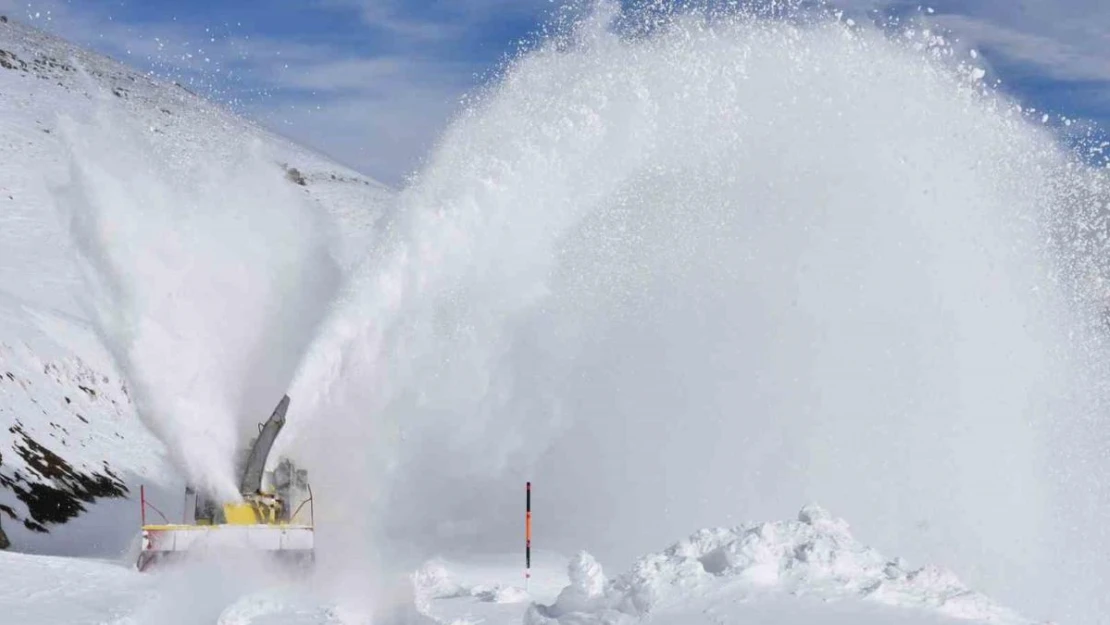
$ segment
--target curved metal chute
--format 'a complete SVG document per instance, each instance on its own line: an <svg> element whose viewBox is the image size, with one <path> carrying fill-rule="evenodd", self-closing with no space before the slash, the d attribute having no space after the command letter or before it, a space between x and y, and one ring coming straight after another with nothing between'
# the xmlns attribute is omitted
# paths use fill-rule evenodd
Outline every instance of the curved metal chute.
<svg viewBox="0 0 1110 625"><path fill-rule="evenodd" d="M276 438L284 424L286 414L290 401L289 395L285 395L279 403L266 423L262 426L258 437L253 445L244 467L240 487L240 491L244 496L257 494L261 489L263 475L268 456Z"/></svg>

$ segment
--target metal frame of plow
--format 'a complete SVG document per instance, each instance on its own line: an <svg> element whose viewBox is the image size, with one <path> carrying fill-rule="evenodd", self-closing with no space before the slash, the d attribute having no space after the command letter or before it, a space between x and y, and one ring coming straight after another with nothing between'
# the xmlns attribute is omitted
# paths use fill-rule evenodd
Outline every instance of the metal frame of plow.
<svg viewBox="0 0 1110 625"><path fill-rule="evenodd" d="M282 561L302 564L315 562L313 528L307 526L233 525L190 526L145 526L142 533L142 546L136 565L139 571L146 571L151 564L166 560L173 561L192 557L199 558L213 557L224 558L235 558L244 554L264 554Z"/></svg>

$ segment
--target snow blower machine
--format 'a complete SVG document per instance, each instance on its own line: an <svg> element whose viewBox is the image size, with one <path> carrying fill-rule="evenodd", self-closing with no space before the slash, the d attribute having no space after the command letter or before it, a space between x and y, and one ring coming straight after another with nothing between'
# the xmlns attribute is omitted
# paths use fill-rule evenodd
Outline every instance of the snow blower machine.
<svg viewBox="0 0 1110 625"><path fill-rule="evenodd" d="M272 471L266 471L267 458L278 434L283 426L290 399L284 396L268 420L259 426L259 431L241 463L240 501L220 504L205 496L189 485L185 490L185 503L182 523L169 523L165 516L146 499L145 488L141 489L142 521L140 551L136 565L139 571L146 571L154 565L195 555L225 557L241 550L266 553L285 563L309 567L314 561L314 526L313 501L306 471L297 469L288 459L282 459ZM146 524L148 508L161 516L164 524Z"/></svg>

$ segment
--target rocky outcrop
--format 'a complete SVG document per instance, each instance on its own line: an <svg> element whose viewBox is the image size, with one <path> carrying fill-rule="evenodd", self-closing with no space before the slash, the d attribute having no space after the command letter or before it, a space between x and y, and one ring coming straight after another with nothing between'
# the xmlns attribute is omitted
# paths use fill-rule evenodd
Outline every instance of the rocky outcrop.
<svg viewBox="0 0 1110 625"><path fill-rule="evenodd" d="M10 432L21 438L14 448L23 460L30 475L26 475L17 470L10 475L0 474L0 486L12 491L28 510L28 518L23 519L24 526L33 531L46 533L48 524L62 524L86 511L85 505L95 502L97 498L114 498L127 496L128 490L119 477L115 475L105 462L102 471L82 473L65 460L27 435L19 425L10 427Z"/></svg>
<svg viewBox="0 0 1110 625"><path fill-rule="evenodd" d="M0 340L0 520L13 549L21 549L27 533L45 534L79 517L104 500L126 498L131 494L123 476L128 473L154 476L158 453L132 449L154 447L151 437L138 422L125 385L119 379L96 371L77 357L43 360L26 345L12 346Z"/></svg>

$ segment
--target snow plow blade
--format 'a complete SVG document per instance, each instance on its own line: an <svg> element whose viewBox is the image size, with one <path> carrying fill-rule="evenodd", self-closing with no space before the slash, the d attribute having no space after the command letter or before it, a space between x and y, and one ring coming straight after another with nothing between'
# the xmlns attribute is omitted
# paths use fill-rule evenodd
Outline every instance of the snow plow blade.
<svg viewBox="0 0 1110 625"><path fill-rule="evenodd" d="M144 527L142 533L142 546L137 564L139 571L145 571L156 565L182 561L190 558L203 559L208 557L235 558L237 552L261 553L272 558L278 563L296 568L308 568L314 563L313 528L309 526L247 525L158 525Z"/></svg>

